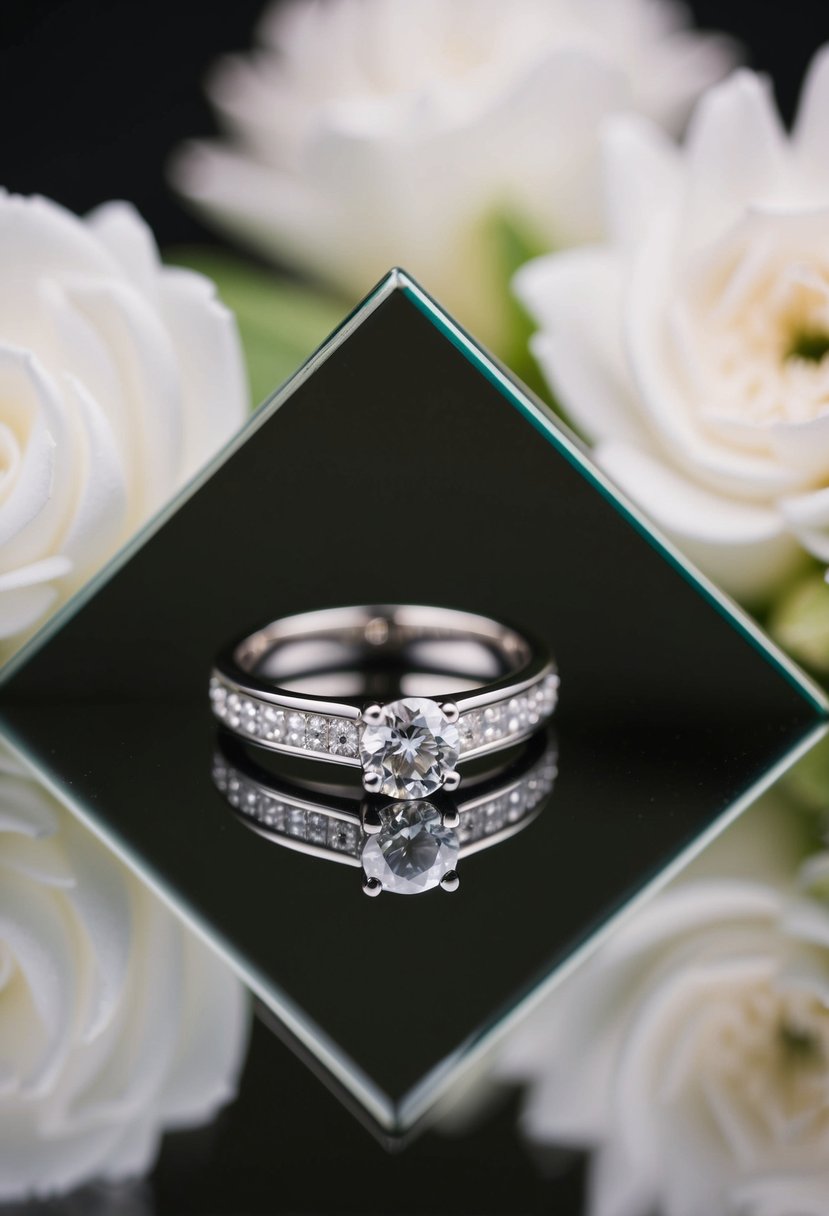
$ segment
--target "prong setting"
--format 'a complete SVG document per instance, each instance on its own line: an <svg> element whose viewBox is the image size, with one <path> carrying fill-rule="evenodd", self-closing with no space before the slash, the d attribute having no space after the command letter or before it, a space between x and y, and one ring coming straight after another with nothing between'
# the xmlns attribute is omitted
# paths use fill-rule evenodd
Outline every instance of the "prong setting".
<svg viewBox="0 0 829 1216"><path fill-rule="evenodd" d="M440 885L442 889L448 892L455 892L459 887L459 877L456 870L450 870L441 877L440 881Z"/></svg>
<svg viewBox="0 0 829 1216"><path fill-rule="evenodd" d="M447 722L454 725L458 722L460 715L460 710L456 703L452 701L441 702L441 710Z"/></svg>
<svg viewBox="0 0 829 1216"><path fill-rule="evenodd" d="M361 823L363 831L367 836L375 835L381 830L382 822L378 809L370 803L363 804L361 815Z"/></svg>
<svg viewBox="0 0 829 1216"><path fill-rule="evenodd" d="M447 792L452 792L458 789L461 781L461 774L456 770L452 770L444 775L442 788Z"/></svg>
<svg viewBox="0 0 829 1216"><path fill-rule="evenodd" d="M365 790L370 794L376 794L380 792L382 788L383 782L382 776L376 772L364 772L362 778L362 783Z"/></svg>
<svg viewBox="0 0 829 1216"><path fill-rule="evenodd" d="M362 887L363 893L370 897L377 897L382 891L382 884L378 878L374 877L369 877L364 874Z"/></svg>
<svg viewBox="0 0 829 1216"><path fill-rule="evenodd" d="M362 712L362 720L366 725L377 726L381 724L384 718L384 707L378 703L372 703L364 708Z"/></svg>
<svg viewBox="0 0 829 1216"><path fill-rule="evenodd" d="M450 807L443 811L441 817L444 827L453 830L459 826L460 822L460 816L456 808Z"/></svg>

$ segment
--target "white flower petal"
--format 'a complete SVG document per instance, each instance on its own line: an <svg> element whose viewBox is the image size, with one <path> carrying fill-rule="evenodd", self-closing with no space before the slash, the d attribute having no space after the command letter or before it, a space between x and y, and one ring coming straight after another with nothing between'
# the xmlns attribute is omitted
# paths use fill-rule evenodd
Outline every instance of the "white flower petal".
<svg viewBox="0 0 829 1216"><path fill-rule="evenodd" d="M42 1095L53 1085L69 1051L74 1031L73 1018L65 1013L75 1009L78 980L75 970L72 940L68 927L63 921L51 893L8 873L0 886L0 938L13 953L28 988L37 1016L46 1036L44 1045L22 1080L22 1090L32 1098Z"/></svg>
<svg viewBox="0 0 829 1216"><path fill-rule="evenodd" d="M16 639L33 629L49 612L58 602L58 591L49 581L29 586L7 590L0 589L0 640Z"/></svg>
<svg viewBox="0 0 829 1216"><path fill-rule="evenodd" d="M165 1084L163 1103L165 1123L171 1126L184 1127L198 1124L235 1095L235 1085L247 1048L250 1020L250 1006L247 992L231 973L226 963L194 935L188 935L184 943L183 980L186 986L186 1008L189 1018L182 1026L180 1043Z"/></svg>
<svg viewBox="0 0 829 1216"><path fill-rule="evenodd" d="M603 195L606 200L608 237L622 251L647 236L650 226L669 205L677 206L680 188L681 162L677 148L657 126L633 114L609 119L602 128L602 158L604 177Z"/></svg>
<svg viewBox="0 0 829 1216"><path fill-rule="evenodd" d="M189 271L172 268L166 270L160 284L161 306L177 352L182 389L182 408L185 440L182 457L182 468L185 475L193 474L225 443L245 419L248 403L246 375L233 314L218 300L214 285L203 276Z"/></svg>
<svg viewBox="0 0 829 1216"><path fill-rule="evenodd" d="M91 316L87 315L72 293L71 283L50 281L41 285L41 303L51 325L53 360L61 367L61 383L74 385L71 404L79 416L77 444L71 458L83 464L86 447L83 430L90 428L89 410L85 403L91 400L97 403L116 447L130 501L137 501L144 473L140 463L141 453L133 439L135 424L132 414L137 402L131 397L126 369L119 362L118 350L109 343L106 333L100 332ZM77 401L82 393L84 402Z"/></svg>
<svg viewBox="0 0 829 1216"><path fill-rule="evenodd" d="M112 201L98 206L87 215L87 224L120 265L128 279L138 286L147 299L158 305L158 283L161 264L155 240L150 229L132 204L120 201Z"/></svg>
<svg viewBox="0 0 829 1216"><path fill-rule="evenodd" d="M775 106L769 80L740 69L725 82L712 88L698 103L690 122L687 140L689 182L688 199L684 209L684 223L688 225L685 238L698 244L710 239L737 221L743 209L752 202L770 202L778 196L784 183L786 160L785 136Z"/></svg>
<svg viewBox="0 0 829 1216"><path fill-rule="evenodd" d="M49 837L58 830L59 820L55 805L43 788L29 778L22 776L10 765L0 774L0 833L19 833L30 838ZM8 755L2 748L0 755L5 761Z"/></svg>
<svg viewBox="0 0 829 1216"><path fill-rule="evenodd" d="M0 345L0 391L5 421L14 431L21 451L11 484L5 485L0 508L0 569L4 572L36 559L58 542L71 499L71 470L66 459L70 438L65 406L60 397L59 388L32 354Z"/></svg>
<svg viewBox="0 0 829 1216"><path fill-rule="evenodd" d="M678 374L664 325L672 289L671 276L675 271L673 248L676 236L672 223L655 223L648 239L639 246L623 300L625 339L630 369L642 406L659 437L659 446L696 479L703 480L712 490L737 498L752 498L761 501L799 487L802 481L799 474L768 457L725 444L709 436L701 426L694 399Z"/></svg>
<svg viewBox="0 0 829 1216"><path fill-rule="evenodd" d="M331 200L325 200L313 187L210 143L193 143L186 146L170 167L172 183L197 206L221 224L237 233L244 243L260 247L267 257L306 264L313 277L323 280L327 277L342 287L341 260L344 254L351 263L349 251L332 248L338 238L340 226Z"/></svg>
<svg viewBox="0 0 829 1216"><path fill-rule="evenodd" d="M767 432L773 452L782 464L797 468L804 477L823 477L829 468L829 412L811 420L802 422L780 422L772 424Z"/></svg>
<svg viewBox="0 0 829 1216"><path fill-rule="evenodd" d="M35 839L15 833L3 833L0 828L0 874L5 871L30 879L43 886L68 889L74 885L75 879L72 869L68 866L63 851L54 840Z"/></svg>
<svg viewBox="0 0 829 1216"><path fill-rule="evenodd" d="M534 260L522 267L513 280L515 293L541 327L532 344L533 351L569 418L591 439L621 438L635 443L646 441L647 431L637 420L635 402L628 387L618 316L622 272L616 257L601 249L584 249Z"/></svg>
<svg viewBox="0 0 829 1216"><path fill-rule="evenodd" d="M674 542L714 580L737 597L749 600L760 598L796 567L798 551L781 515L772 509L718 495L693 483L645 451L619 442L599 445L595 456L603 469L666 533Z"/></svg>
<svg viewBox="0 0 829 1216"><path fill-rule="evenodd" d="M79 1030L82 1041L92 1041L109 1022L119 1000L124 999L128 971L134 947L134 930L130 889L134 881L124 868L103 850L103 846L78 824L67 822L62 833L68 868L76 880L69 898L88 943L94 963L87 973L88 992L84 1002L84 1014Z"/></svg>
<svg viewBox="0 0 829 1216"><path fill-rule="evenodd" d="M62 547L62 553L72 565L76 581L84 578L114 550L127 534L128 509L128 492L121 460L111 429L97 401L89 395L84 385L73 377L67 380L66 392L74 407L80 424L82 448L76 457L81 489Z"/></svg>
<svg viewBox="0 0 829 1216"><path fill-rule="evenodd" d="M826 119L829 108L829 43L816 52L805 78L792 135L792 146L801 170L813 186L822 186L824 191L829 190L829 136Z"/></svg>
<svg viewBox="0 0 829 1216"><path fill-rule="evenodd" d="M183 441L181 390L174 347L161 319L144 297L130 285L120 281L77 277L68 286L70 297L94 325L104 341L115 354L125 394L130 403L129 423L138 466L142 471L141 483L136 486L132 518L136 521L165 501L180 482Z"/></svg>
<svg viewBox="0 0 829 1216"><path fill-rule="evenodd" d="M782 516L793 533L805 548L820 560L829 562L829 487L800 495L790 495L780 500L779 507Z"/></svg>

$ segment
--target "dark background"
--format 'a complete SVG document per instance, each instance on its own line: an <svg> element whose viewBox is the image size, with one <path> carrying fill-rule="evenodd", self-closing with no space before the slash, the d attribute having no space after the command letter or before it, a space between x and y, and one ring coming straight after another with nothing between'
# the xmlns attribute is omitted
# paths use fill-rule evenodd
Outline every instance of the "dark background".
<svg viewBox="0 0 829 1216"><path fill-rule="evenodd" d="M43 193L81 212L115 196L133 201L152 227L161 246L215 241L214 235L175 201L165 183L165 166L172 149L185 137L209 134L216 128L200 87L206 71L219 52L249 47L261 0L234 0L224 3L94 0L48 3L37 0L6 0L0 11L0 112L3 116L1 184L14 191ZM155 1176L140 1193L148 1212L407 1212L576 1213L582 1211L582 1174L579 1162L560 1162L560 1175L544 1182L514 1131L517 1103L504 1107L475 1134L453 1140L430 1134L400 1157L388 1156L351 1117L266 1030L257 1027L239 1101L210 1129L168 1138ZM699 24L731 32L746 46L749 65L772 74L783 113L790 118L804 70L816 47L829 36L829 16L825 2L758 3L699 0L691 6ZM119 1199L112 1195L101 1210L118 1211Z"/></svg>

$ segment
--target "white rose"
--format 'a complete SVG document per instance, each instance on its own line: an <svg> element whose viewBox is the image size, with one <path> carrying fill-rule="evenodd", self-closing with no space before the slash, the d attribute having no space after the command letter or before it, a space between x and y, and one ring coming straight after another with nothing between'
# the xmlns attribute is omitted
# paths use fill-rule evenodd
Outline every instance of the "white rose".
<svg viewBox="0 0 829 1216"><path fill-rule="evenodd" d="M605 198L609 239L602 245L533 261L519 271L515 289L541 326L532 347L564 409L592 442L604 470L710 575L739 598L762 599L793 569L803 546L825 561L829 558L829 317L829 48L820 53L811 67L791 137L780 126L767 81L742 70L700 100L681 150L641 118L616 118L606 127Z"/></svg>
<svg viewBox="0 0 829 1216"><path fill-rule="evenodd" d="M631 916L581 969L551 995L507 1045L497 1070L501 1077L532 1084L522 1118L526 1133L536 1141L595 1150L590 1169L590 1216L818 1216L829 1211L829 911L825 904L793 894L800 853L791 807L768 796L707 850L682 878Z"/></svg>
<svg viewBox="0 0 829 1216"><path fill-rule="evenodd" d="M234 319L217 300L211 283L193 272L162 267L151 233L130 205L111 202L82 220L49 200L0 194L0 513L0 639L18 638L83 581L228 438L244 417L248 393Z"/></svg>
<svg viewBox="0 0 829 1216"><path fill-rule="evenodd" d="M517 217L545 248L588 239L599 233L596 132L602 117L621 108L634 108L673 128L702 88L722 75L733 56L723 40L689 32L685 9L666 0L404 0L295 0L267 11L259 30L261 48L250 57L228 57L212 75L208 90L230 137L230 142L193 144L173 164L174 181L195 204L260 250L358 296L393 265L402 263L483 339L499 340L506 302L488 221L499 211Z"/></svg>
<svg viewBox="0 0 829 1216"><path fill-rule="evenodd" d="M203 1124L233 1097L247 1042L250 1009L242 985L223 963L85 829L2 751L0 755L0 1202L59 1193L96 1179L122 1180L150 1169L164 1131Z"/></svg>

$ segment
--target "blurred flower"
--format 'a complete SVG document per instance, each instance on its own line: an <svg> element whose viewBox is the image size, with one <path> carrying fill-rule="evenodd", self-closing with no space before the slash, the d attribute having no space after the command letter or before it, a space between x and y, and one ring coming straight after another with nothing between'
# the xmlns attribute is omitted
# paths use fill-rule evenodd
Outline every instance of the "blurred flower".
<svg viewBox="0 0 829 1216"><path fill-rule="evenodd" d="M681 151L643 119L616 117L605 130L605 198L609 237L604 245L536 260L519 271L515 288L541 327L532 347L564 409L595 445L598 462L716 582L749 601L770 594L797 563L801 545L825 561L829 558L829 140L829 53L820 52L808 74L794 131L788 137L780 125L766 81L743 70L709 92L697 106Z"/></svg>
<svg viewBox="0 0 829 1216"><path fill-rule="evenodd" d="M0 254L4 273L0 290L0 638L8 639L32 629L46 613L83 581L220 446L244 418L248 394L233 317L217 301L211 283L192 272L161 267L151 233L130 205L110 202L83 220L41 197L24 198L0 192Z"/></svg>
<svg viewBox="0 0 829 1216"><path fill-rule="evenodd" d="M261 50L221 62L209 81L209 93L231 138L228 144L200 143L185 149L173 164L173 178L185 195L252 246L359 297L393 265L401 263L481 338L498 343L508 303L490 224L496 214L506 214L535 237L538 249L594 238L600 231L595 134L602 116L622 108L634 108L673 129L681 121L695 95L725 72L733 55L725 40L690 32L684 8L664 0L412 0L295 0L268 9L259 29Z"/></svg>
<svg viewBox="0 0 829 1216"><path fill-rule="evenodd" d="M2 751L0 755L0 1202L58 1193L98 1178L116 1181L142 1173L152 1166L164 1131L206 1123L233 1097L246 1046L249 1018L244 989L229 969L142 884Z"/></svg>
<svg viewBox="0 0 829 1216"><path fill-rule="evenodd" d="M532 1085L523 1117L525 1131L535 1141L596 1149L591 1164L589 1216L793 1216L824 1216L829 1198L829 907L810 893L826 879L826 867L812 862L803 871L798 891L799 843L791 805L768 795L716 841L677 881L631 916L581 969L557 990L507 1046L498 1070L503 1078L526 1080Z"/></svg>

